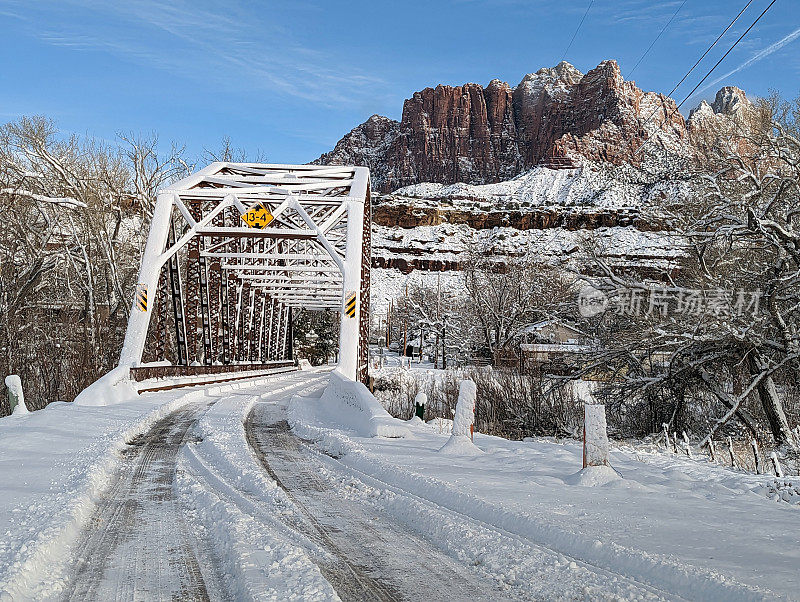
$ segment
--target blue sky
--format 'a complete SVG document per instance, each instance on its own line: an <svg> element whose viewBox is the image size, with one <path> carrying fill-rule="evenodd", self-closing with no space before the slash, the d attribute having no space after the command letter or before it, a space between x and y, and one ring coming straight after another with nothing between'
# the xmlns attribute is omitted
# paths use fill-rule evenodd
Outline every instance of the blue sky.
<svg viewBox="0 0 800 602"><path fill-rule="evenodd" d="M194 156L218 147L224 135L252 154L260 152L273 162L305 162L330 149L341 136L375 112L399 119L403 100L420 88L438 84L485 83L496 77L515 85L527 73L559 62L589 2L529 0L434 0L329 2L230 0L223 2L176 0L162 3L151 0L0 0L0 61L1 121L8 121L24 114L43 114L54 118L63 130L111 140L117 132L158 133L161 143L179 142ZM747 0L688 0L631 77L629 72L683 1L595 0L566 58L584 73L608 57L618 60L625 76L647 90L668 92ZM686 104L692 106L725 84L738 85L751 94L764 95L771 87L792 98L800 93L800 1L779 0L708 81L753 61ZM756 0L701 67L709 68L770 1ZM681 99L705 71L699 69L675 95Z"/></svg>

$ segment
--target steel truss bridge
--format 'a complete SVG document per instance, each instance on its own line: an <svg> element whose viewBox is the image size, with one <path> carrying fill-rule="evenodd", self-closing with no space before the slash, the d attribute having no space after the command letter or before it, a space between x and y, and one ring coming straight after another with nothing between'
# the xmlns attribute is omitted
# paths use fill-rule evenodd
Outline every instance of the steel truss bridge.
<svg viewBox="0 0 800 602"><path fill-rule="evenodd" d="M216 162L158 193L143 257L136 292L119 364L152 375L172 376L250 371L293 361L292 320L298 309L338 311L340 326L338 370L349 379L366 381L368 352L370 262L371 258L369 170L362 167L293 165Z"/></svg>

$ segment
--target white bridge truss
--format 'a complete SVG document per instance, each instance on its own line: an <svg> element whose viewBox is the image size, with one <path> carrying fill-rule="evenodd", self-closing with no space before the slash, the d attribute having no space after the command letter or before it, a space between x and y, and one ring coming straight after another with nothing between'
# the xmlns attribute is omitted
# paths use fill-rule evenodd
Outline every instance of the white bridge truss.
<svg viewBox="0 0 800 602"><path fill-rule="evenodd" d="M158 292L162 311L171 288L179 364L263 362L272 359L286 359L292 310L336 310L341 315L339 371L352 380L365 377L368 322L370 250L369 170L362 167L263 164L215 162L187 178L159 192L139 275L139 293L145 295L145 304L134 302L119 365L139 366L149 340L148 331ZM248 226L239 216L258 206L267 209L272 219L262 228ZM356 299L354 316L344 305L354 292Z"/></svg>

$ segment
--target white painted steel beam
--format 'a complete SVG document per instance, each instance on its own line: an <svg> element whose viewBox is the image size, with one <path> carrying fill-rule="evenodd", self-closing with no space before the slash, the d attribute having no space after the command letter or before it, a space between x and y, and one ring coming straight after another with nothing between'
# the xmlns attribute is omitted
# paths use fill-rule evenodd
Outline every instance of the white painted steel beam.
<svg viewBox="0 0 800 602"><path fill-rule="evenodd" d="M132 310L120 360L120 366L134 366L141 361L160 272L166 262L195 237L215 238L214 245L201 251L201 257L223 260L221 268L235 274L239 283L247 281L252 288L268 294L272 303L307 309L339 309L341 315L339 372L354 380L358 363L362 249L364 206L368 193L369 171L365 168L355 167L214 162L189 177L166 188L158 195L138 282L147 288L149 300L147 311ZM267 203L273 218L266 229L252 229L243 223L221 227L213 221L224 211L243 213L259 201ZM184 233L174 245L165 249L174 207L185 224L178 229ZM344 313L345 297L354 290L357 296L356 316L352 318ZM250 292L248 319L253 320L255 292ZM198 205L202 208L202 219L196 220L192 214ZM265 241L256 247L247 240ZM285 320L286 310L280 309L281 319ZM242 317L238 307L236 322ZM272 325L260 325L262 330Z"/></svg>

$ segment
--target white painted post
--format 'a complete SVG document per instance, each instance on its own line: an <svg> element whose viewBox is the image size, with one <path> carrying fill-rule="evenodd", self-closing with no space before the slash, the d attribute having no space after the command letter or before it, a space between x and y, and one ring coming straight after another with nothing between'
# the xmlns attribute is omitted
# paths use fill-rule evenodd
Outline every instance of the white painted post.
<svg viewBox="0 0 800 602"><path fill-rule="evenodd" d="M10 408L12 414L25 414L29 413L24 400L24 394L20 377L17 375L7 375L4 382L7 388Z"/></svg>
<svg viewBox="0 0 800 602"><path fill-rule="evenodd" d="M137 307L136 300L132 300L132 306L125 338L119 361L119 366L134 366L141 362L154 301L156 294L160 272L164 262L159 259L165 248L171 216L173 203L173 193L160 193L157 198L137 282L145 286L147 293L147 311L142 311Z"/></svg>
<svg viewBox="0 0 800 602"><path fill-rule="evenodd" d="M733 448L732 440L729 435L727 438L727 444L731 463L731 467L737 468L737 464Z"/></svg>
<svg viewBox="0 0 800 602"><path fill-rule="evenodd" d="M347 200L347 231L346 250L343 273L343 293L340 308L340 328L338 372L350 380L356 380L359 348L360 315L362 308L362 302L369 302L360 298L364 208L364 200ZM354 317L348 316L345 310L346 298L355 291L356 296L356 307Z"/></svg>
<svg viewBox="0 0 800 602"><path fill-rule="evenodd" d="M584 441L583 452L583 467L610 465L609 452L609 443L607 435L607 426L605 410L605 406L601 404L595 404L585 403Z"/></svg>
<svg viewBox="0 0 800 602"><path fill-rule="evenodd" d="M708 446L711 459L712 462L715 463L717 462L715 445L713 440L714 439L709 436L708 442Z"/></svg>

